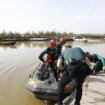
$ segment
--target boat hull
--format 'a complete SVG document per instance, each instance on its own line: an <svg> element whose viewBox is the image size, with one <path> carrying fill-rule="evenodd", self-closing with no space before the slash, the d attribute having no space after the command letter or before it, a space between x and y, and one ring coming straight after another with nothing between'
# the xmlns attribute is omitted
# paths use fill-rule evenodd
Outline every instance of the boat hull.
<svg viewBox="0 0 105 105"><path fill-rule="evenodd" d="M35 96L36 98L46 100L52 100L57 101L58 91L58 82L54 81L56 80L52 80L49 78L44 79L46 80L41 80L40 77L41 74L44 69L44 68L43 66L40 68L33 73L30 77L26 86L28 90L32 92ZM66 89L65 87L63 98L64 98L71 94L75 88L76 84L75 80L74 80L68 84L67 87ZM42 67L43 68L43 69L41 72Z"/></svg>
<svg viewBox="0 0 105 105"><path fill-rule="evenodd" d="M11 41L9 42L0 42L0 45L15 45L16 41Z"/></svg>

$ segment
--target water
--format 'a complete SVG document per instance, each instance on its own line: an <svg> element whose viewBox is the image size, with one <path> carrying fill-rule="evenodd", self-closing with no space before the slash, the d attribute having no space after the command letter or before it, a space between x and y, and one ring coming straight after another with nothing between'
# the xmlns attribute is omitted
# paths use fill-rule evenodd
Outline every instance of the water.
<svg viewBox="0 0 105 105"><path fill-rule="evenodd" d="M48 42L17 42L15 46L0 46L0 105L45 105L43 101L36 99L33 94L30 93L26 88L26 84L28 80L29 74L31 74L33 71L38 65L40 61L39 62L38 56L42 50L43 51L48 45ZM105 43L103 42L94 42L84 43L76 42L72 43L68 42L68 44L70 44L73 46L77 46L81 47L84 51L88 51L91 53L96 53L102 55L104 58L105 56Z"/></svg>

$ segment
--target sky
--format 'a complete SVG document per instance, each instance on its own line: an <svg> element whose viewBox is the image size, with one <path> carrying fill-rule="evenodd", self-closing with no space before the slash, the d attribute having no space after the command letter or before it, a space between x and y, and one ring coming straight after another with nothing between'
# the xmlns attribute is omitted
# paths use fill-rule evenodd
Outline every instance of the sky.
<svg viewBox="0 0 105 105"><path fill-rule="evenodd" d="M105 32L105 0L0 0L0 31L1 33L4 29L7 32L11 31L14 32L18 32L23 33L28 31L32 32L32 31L36 32L41 31L47 32L45 31L67 32L71 32L79 34L82 33L92 33L104 34Z"/></svg>

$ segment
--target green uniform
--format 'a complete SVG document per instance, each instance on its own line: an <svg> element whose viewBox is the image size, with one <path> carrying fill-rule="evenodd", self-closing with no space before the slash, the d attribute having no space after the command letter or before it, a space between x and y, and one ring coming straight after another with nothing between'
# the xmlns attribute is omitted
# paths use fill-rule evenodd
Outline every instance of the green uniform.
<svg viewBox="0 0 105 105"><path fill-rule="evenodd" d="M51 60L54 61L55 61L56 57L56 49L47 48L47 49L42 52L39 56L39 59L43 62L45 62L43 58L44 55L46 54L50 54L51 56Z"/></svg>
<svg viewBox="0 0 105 105"><path fill-rule="evenodd" d="M56 61L55 63L56 57L56 49L47 48L47 49L42 52L39 56L39 58L43 63L47 62L43 59L43 56L46 54L50 54L51 58L51 59L53 61L49 62L50 69L51 67L51 72L55 73L54 74L54 76L58 82L58 78L56 68Z"/></svg>
<svg viewBox="0 0 105 105"><path fill-rule="evenodd" d="M101 59L101 61L104 67L105 65L105 58L101 57L100 55L96 54L97 57L100 61Z"/></svg>
<svg viewBox="0 0 105 105"><path fill-rule="evenodd" d="M62 43L59 42L56 49L57 53L57 57L59 57L60 53L61 55L62 49Z"/></svg>
<svg viewBox="0 0 105 105"><path fill-rule="evenodd" d="M76 94L75 105L80 105L80 101L82 96L82 86L85 79L88 74L89 76L91 72L92 72L88 66L84 63L81 62L84 62L85 58L85 54L83 50L78 47L74 47L72 48L68 48L64 51L63 51L61 56L60 57L64 62L65 66L63 74L60 81L59 80L58 89L58 105L62 105L64 91L64 87L71 81L76 78L77 85L76 88ZM75 59L74 60L76 63L70 61L71 59Z"/></svg>
<svg viewBox="0 0 105 105"><path fill-rule="evenodd" d="M83 50L78 47L73 47L75 48L67 48L64 52L63 50L62 54L60 58L65 61L64 62L67 66L71 61L69 60L74 59L75 59L75 60L84 62L85 58L85 53L82 51Z"/></svg>

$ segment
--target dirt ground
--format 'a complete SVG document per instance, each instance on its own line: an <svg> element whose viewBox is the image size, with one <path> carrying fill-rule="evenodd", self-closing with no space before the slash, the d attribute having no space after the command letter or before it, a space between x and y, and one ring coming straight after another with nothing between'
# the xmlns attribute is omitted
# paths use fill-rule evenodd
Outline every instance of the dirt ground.
<svg viewBox="0 0 105 105"><path fill-rule="evenodd" d="M83 96L81 101L81 105L105 105L105 73L104 72L100 72L99 74L91 76L90 77L89 85L87 90L86 92L86 87L84 83L83 93Z"/></svg>

